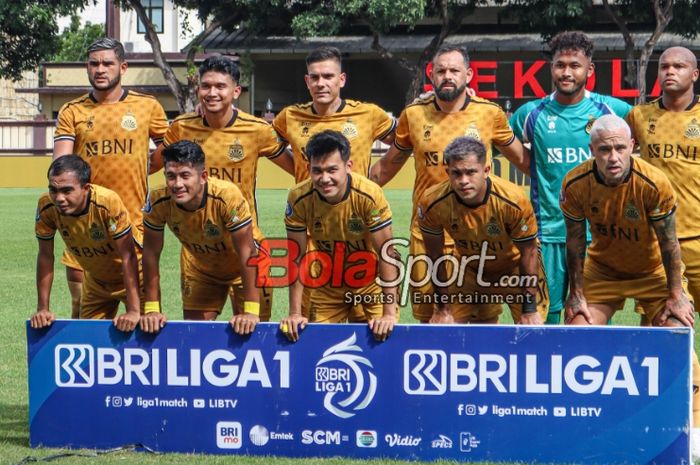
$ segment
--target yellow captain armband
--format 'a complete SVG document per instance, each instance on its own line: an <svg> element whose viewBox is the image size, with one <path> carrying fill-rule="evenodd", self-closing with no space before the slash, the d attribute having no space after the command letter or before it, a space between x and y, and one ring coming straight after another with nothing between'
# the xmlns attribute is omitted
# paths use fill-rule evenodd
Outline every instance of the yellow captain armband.
<svg viewBox="0 0 700 465"><path fill-rule="evenodd" d="M155 313L160 313L161 310L159 301L146 301L144 304L144 314Z"/></svg>
<svg viewBox="0 0 700 465"><path fill-rule="evenodd" d="M259 302L248 301L244 301L244 312L258 316L259 316L260 312L260 306Z"/></svg>

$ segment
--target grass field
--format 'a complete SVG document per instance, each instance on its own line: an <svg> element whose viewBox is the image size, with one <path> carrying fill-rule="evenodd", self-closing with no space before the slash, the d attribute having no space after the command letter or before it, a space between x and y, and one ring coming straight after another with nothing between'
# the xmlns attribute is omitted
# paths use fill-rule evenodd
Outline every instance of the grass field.
<svg viewBox="0 0 700 465"><path fill-rule="evenodd" d="M2 382L0 393L0 464L16 464L27 456L46 457L65 451L43 449L35 450L28 448L28 416L25 320L36 308L35 277L36 241L33 230L36 201L41 192L37 189L0 189L0 204L2 211L0 253L0 302L4 323L0 328L0 378ZM221 464L225 463L274 465L310 463L339 464L365 463L372 464L396 464L405 462L383 460L365 461L354 461L343 459L315 459L257 458L222 456L198 456L175 454L161 455L127 452L117 452L90 458L67 457L56 463L107 464ZM178 319L181 315L179 288L178 244L174 236L168 235L161 265L164 312L172 319ZM261 218L261 227L268 237L285 237L282 219L287 191L267 190L258 192L258 208ZM411 191L386 191L394 216L394 236L406 238L411 208ZM52 310L61 318L68 318L70 314L69 299L62 266L59 262L63 242L56 240L56 268L52 299ZM276 289L274 297L273 320L279 320L287 311L287 289ZM614 324L636 325L638 317L631 312L629 306L615 316ZM402 309L401 323L414 323L409 309ZM230 308L224 314L230 316ZM91 451L76 451L87 454Z"/></svg>

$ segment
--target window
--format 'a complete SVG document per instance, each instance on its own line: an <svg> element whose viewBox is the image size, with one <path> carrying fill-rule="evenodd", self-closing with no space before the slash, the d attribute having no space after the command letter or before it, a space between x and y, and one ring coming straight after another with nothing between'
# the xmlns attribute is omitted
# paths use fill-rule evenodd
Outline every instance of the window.
<svg viewBox="0 0 700 465"><path fill-rule="evenodd" d="M164 8L163 6L164 0L141 0L141 3L145 10L147 15L151 21L157 33L163 33L164 27ZM137 24L137 32L145 34L146 32L146 27L139 18Z"/></svg>

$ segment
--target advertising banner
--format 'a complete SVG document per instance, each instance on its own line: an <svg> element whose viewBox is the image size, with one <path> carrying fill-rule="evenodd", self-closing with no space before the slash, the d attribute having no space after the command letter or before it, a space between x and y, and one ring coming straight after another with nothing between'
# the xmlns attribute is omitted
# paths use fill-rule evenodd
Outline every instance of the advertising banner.
<svg viewBox="0 0 700 465"><path fill-rule="evenodd" d="M107 321L56 321L49 329L33 330L27 325L29 374L30 441L32 446L106 449L136 443L163 452L269 455L297 457L340 456L359 458L381 457L413 460L514 461L546 463L679 464L689 460L690 372L691 329L600 327L534 327L501 325L397 326L387 342L376 343L365 325L309 325L297 343L288 342L275 324L260 324L250 337L238 337L225 322L169 322L158 335L120 333Z"/></svg>

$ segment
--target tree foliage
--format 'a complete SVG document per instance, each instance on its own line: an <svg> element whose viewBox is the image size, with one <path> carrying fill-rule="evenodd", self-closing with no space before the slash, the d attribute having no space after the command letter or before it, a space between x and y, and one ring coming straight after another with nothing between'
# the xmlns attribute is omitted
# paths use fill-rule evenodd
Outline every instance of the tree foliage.
<svg viewBox="0 0 700 465"><path fill-rule="evenodd" d="M71 15L71 23L69 27L65 28L58 39L59 43L59 51L53 56L52 61L83 61L87 60L87 49L91 43L105 35L105 27L101 24L92 24L88 22L82 27L80 23L80 17L76 14Z"/></svg>
<svg viewBox="0 0 700 465"><path fill-rule="evenodd" d="M89 0L0 0L0 77L19 80L23 71L36 69L41 62L56 54L59 49L57 18L70 14L81 9L87 4Z"/></svg>

